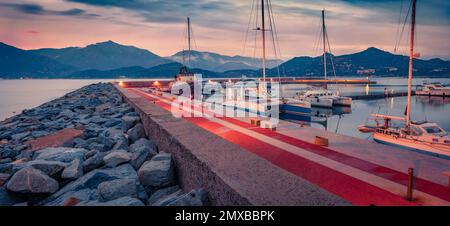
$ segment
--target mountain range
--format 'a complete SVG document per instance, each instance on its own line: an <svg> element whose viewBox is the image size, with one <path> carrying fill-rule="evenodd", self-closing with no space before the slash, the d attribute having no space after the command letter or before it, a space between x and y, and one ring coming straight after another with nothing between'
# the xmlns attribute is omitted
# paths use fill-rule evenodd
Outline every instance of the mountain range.
<svg viewBox="0 0 450 226"><path fill-rule="evenodd" d="M247 69L256 70L261 67L261 59L257 58L246 57L240 56L228 56L222 55L215 53L194 51L181 51L167 58L173 61L180 63L187 63L190 67L195 68L201 68L207 70L219 72L223 72L233 70L243 70ZM265 62L268 68L276 67L278 62L279 65L283 62L280 60L275 60L269 59Z"/></svg>
<svg viewBox="0 0 450 226"><path fill-rule="evenodd" d="M122 45L111 41L107 41L82 47L71 47L59 49L49 49L23 50L0 42L0 78L17 78L21 77L44 78L115 78L119 77L140 78L172 77L176 75L183 61L187 61L187 54L190 56L190 70L195 73L202 73L204 77L222 77L261 76L260 59L240 56L227 56L209 52L192 51L188 54L185 50L168 57L161 57L147 50L131 46ZM363 51L351 54L336 56L327 53L327 58L334 60L332 66L328 59L328 76L333 76L333 66L337 76L365 76L369 75L386 76L406 76L408 69L408 57L387 52L376 48L371 47ZM285 62L273 60L268 60L267 76L280 76L312 77L323 76L323 56L312 57L306 56L292 58ZM438 59L423 60L415 58L414 63L415 76L428 77L450 77L450 61ZM279 68L275 67L278 62Z"/></svg>

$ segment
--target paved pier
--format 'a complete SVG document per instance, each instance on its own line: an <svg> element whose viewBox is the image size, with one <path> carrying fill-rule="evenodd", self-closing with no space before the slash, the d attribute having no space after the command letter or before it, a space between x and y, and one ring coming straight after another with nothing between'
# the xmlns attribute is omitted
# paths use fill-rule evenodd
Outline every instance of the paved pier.
<svg viewBox="0 0 450 226"><path fill-rule="evenodd" d="M401 205L450 205L450 191L448 179L444 172L450 171L450 161L422 154L399 149L368 141L345 136L284 121L280 123L275 131L254 126L245 118L209 117L198 117L174 118L170 112L173 97L168 94L151 93L145 88L118 88L125 97L141 114L149 136L156 140L159 147L174 154L180 169L180 177L184 190L202 186L206 188L209 192L214 204L223 205ZM416 171L415 180L414 201L407 201L405 197L407 189L406 185L408 180L407 171L410 166ZM330 143L328 147L317 146L313 142L316 135L328 138ZM194 107L193 111L202 111Z"/></svg>

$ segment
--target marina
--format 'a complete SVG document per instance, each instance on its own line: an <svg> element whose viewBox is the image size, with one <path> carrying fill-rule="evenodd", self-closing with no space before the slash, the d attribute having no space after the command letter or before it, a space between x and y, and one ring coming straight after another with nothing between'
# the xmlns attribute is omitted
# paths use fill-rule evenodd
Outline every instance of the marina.
<svg viewBox="0 0 450 226"><path fill-rule="evenodd" d="M252 125L249 118L207 117L184 117L184 119L228 141L238 145L246 150L266 159L276 165L316 184L356 204L365 205L373 204L378 205L447 205L450 200L450 194L448 188L448 178L445 173L449 168L448 160L438 158L383 145L304 126L282 120L275 130ZM129 88L119 88L125 96L129 96L130 100L139 101L139 105L155 105L169 112L174 98L169 94L146 88L134 88L127 86ZM415 164L420 158L421 166L418 170L417 188L415 201L409 202L404 199L406 180L393 178L406 178L407 169ZM328 138L329 146L321 146L314 143L317 136ZM206 113L201 109L194 106L191 110ZM314 168L306 171L305 167L312 167ZM383 167L382 174L379 167ZM327 180L331 176L334 180Z"/></svg>
<svg viewBox="0 0 450 226"><path fill-rule="evenodd" d="M450 34L445 26L450 4L432 0L417 4L419 0L397 1L279 1L273 0L225 1L206 0L189 2L133 1L126 3L58 0L58 4L41 1L34 3L0 4L0 16L6 36L0 33L0 206L179 206L183 208L165 208L160 218L166 217L177 223L250 222L279 223L287 217L285 210L257 208L282 206L450 206L450 65L448 46L442 44ZM207 209L210 206L233 206L239 210ZM296 223L307 212L295 210L293 216ZM20 22L20 29L8 26ZM200 208L188 210L191 205Z"/></svg>

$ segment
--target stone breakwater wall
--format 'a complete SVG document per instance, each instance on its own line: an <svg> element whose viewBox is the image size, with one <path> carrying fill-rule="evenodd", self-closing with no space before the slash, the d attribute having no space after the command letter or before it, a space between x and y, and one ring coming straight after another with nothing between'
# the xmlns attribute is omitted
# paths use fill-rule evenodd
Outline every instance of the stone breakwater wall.
<svg viewBox="0 0 450 226"><path fill-rule="evenodd" d="M194 189L186 193L178 186L177 164L170 153L159 151L157 145L152 140L148 139L139 115L134 109L127 104L114 86L108 83L98 83L81 88L62 97L21 113L0 123L0 205L24 205L69 206L79 205L88 206L117 206L206 205L210 202L204 189Z"/></svg>

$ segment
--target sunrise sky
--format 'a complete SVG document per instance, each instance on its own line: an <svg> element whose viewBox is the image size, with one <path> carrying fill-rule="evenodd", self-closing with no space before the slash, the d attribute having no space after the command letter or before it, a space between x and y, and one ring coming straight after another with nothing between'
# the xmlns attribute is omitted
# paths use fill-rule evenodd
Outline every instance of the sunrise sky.
<svg viewBox="0 0 450 226"><path fill-rule="evenodd" d="M84 46L89 44L111 40L119 43L147 49L161 56L169 56L184 48L184 38L185 20L187 16L192 18L197 50L215 52L228 55L244 55L253 56L253 51L243 51L244 41L253 0L80 0L22 0L14 1L0 0L0 41L24 49L33 49L47 47L58 48L72 46ZM327 12L327 25L333 53L337 55L359 51L373 46L392 52L396 41L400 10L403 3L403 19L409 4L409 0L398 1L388 0L368 1L358 0L272 0L281 49L282 59L286 60L292 57L306 55L312 56L321 54L315 47L320 19L320 12L324 7ZM418 0L417 24L417 48L424 59L439 57L450 60L450 0ZM406 48L402 47L398 53L406 55ZM402 45L408 44L403 40Z"/></svg>

